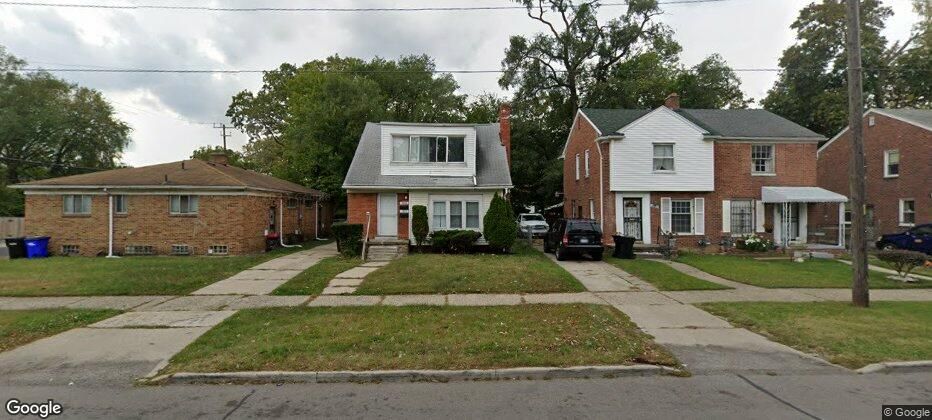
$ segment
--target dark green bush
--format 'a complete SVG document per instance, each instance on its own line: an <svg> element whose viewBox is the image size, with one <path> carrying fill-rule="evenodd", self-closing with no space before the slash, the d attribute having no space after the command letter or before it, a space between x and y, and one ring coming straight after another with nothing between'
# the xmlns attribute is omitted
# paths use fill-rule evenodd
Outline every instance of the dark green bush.
<svg viewBox="0 0 932 420"><path fill-rule="evenodd" d="M331 229L333 235L337 242L338 249L341 254L348 257L360 256L362 249L362 240L363 224L334 223Z"/></svg>
<svg viewBox="0 0 932 420"><path fill-rule="evenodd" d="M508 252L517 239L518 228L511 205L503 198L496 193L492 200L488 211L484 217L484 234L490 248L495 251Z"/></svg>
<svg viewBox="0 0 932 420"><path fill-rule="evenodd" d="M419 250L429 234L429 226L426 206L420 205L416 205L412 207L412 232Z"/></svg>
<svg viewBox="0 0 932 420"><path fill-rule="evenodd" d="M432 247L437 251L445 253L452 253L456 254L469 252L472 246L483 234L470 230L442 230L433 232L430 236Z"/></svg>
<svg viewBox="0 0 932 420"><path fill-rule="evenodd" d="M878 259L890 263L901 277L905 277L915 268L924 265L927 258L925 254L917 251L901 250L885 250L877 254Z"/></svg>

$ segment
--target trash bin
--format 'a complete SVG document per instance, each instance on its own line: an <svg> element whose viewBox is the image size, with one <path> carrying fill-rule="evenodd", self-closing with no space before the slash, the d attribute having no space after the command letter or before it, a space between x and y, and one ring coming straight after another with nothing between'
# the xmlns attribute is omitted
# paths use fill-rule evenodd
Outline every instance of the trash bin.
<svg viewBox="0 0 932 420"><path fill-rule="evenodd" d="M14 237L12 238L6 238L5 242L8 249L9 257L11 259L22 258L26 258L25 237Z"/></svg>
<svg viewBox="0 0 932 420"><path fill-rule="evenodd" d="M613 257L625 259L635 259L634 250L634 245L636 238L627 236L613 235L615 246L613 253Z"/></svg>
<svg viewBox="0 0 932 420"><path fill-rule="evenodd" d="M265 237L265 248L266 252L270 251L279 247L280 246L279 241L279 234L275 232L270 232Z"/></svg>
<svg viewBox="0 0 932 420"><path fill-rule="evenodd" d="M48 244L51 237L26 237L24 243L25 241L26 258L43 258L48 257Z"/></svg>

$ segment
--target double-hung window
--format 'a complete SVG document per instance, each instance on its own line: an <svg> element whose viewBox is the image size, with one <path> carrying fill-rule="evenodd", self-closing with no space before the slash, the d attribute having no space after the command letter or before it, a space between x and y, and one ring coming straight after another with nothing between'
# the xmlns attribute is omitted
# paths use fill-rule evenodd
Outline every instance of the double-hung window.
<svg viewBox="0 0 932 420"><path fill-rule="evenodd" d="M479 202L466 200L444 200L442 201L433 201L432 208L432 230L457 229L480 229Z"/></svg>
<svg viewBox="0 0 932 420"><path fill-rule="evenodd" d="M674 233L681 234L690 234L693 232L692 225L692 206L693 200L672 200L671 205L671 228Z"/></svg>
<svg viewBox="0 0 932 420"><path fill-rule="evenodd" d="M198 213L198 196L188 195L172 195L170 198L170 213L177 215L190 215Z"/></svg>
<svg viewBox="0 0 932 420"><path fill-rule="evenodd" d="M653 144L653 172L671 172L675 170L674 148L674 144Z"/></svg>
<svg viewBox="0 0 932 420"><path fill-rule="evenodd" d="M63 198L63 213L66 215L87 215L91 214L91 195L65 195Z"/></svg>
<svg viewBox="0 0 932 420"><path fill-rule="evenodd" d="M465 136L395 136L392 140L392 162L427 163L460 163L465 162Z"/></svg>
<svg viewBox="0 0 932 420"><path fill-rule="evenodd" d="M753 200L732 200L730 203L731 208L730 221L730 233L741 235L752 234L754 231L754 214L755 210Z"/></svg>
<svg viewBox="0 0 932 420"><path fill-rule="evenodd" d="M590 151L586 149L584 156L585 177L588 178L590 177Z"/></svg>
<svg viewBox="0 0 932 420"><path fill-rule="evenodd" d="M886 150L884 153L884 177L898 177L899 173L900 153L898 149L894 149L892 150Z"/></svg>
<svg viewBox="0 0 932 420"><path fill-rule="evenodd" d="M113 198L114 213L123 215L128 213L128 209L127 196L123 195L114 195Z"/></svg>
<svg viewBox="0 0 932 420"><path fill-rule="evenodd" d="M774 145L752 145L751 148L752 172L754 174L774 174Z"/></svg>
<svg viewBox="0 0 932 420"><path fill-rule="evenodd" d="M915 224L915 201L912 199L900 199L900 224L903 225L910 226Z"/></svg>
<svg viewBox="0 0 932 420"><path fill-rule="evenodd" d="M575 158L575 180L579 181L580 177L580 155L576 153Z"/></svg>

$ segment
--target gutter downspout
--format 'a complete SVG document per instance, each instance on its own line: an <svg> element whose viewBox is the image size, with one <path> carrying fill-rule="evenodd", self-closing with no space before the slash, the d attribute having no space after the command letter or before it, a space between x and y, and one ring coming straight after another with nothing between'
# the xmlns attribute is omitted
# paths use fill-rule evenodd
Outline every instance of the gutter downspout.
<svg viewBox="0 0 932 420"><path fill-rule="evenodd" d="M301 245L286 245L284 242L284 219L283 215L284 205L284 199L280 197L280 204L279 208L280 212L279 231L279 238L281 247L290 248L301 247Z"/></svg>
<svg viewBox="0 0 932 420"><path fill-rule="evenodd" d="M114 230L114 203L112 194L106 189L104 189L108 196L109 207L108 218L108 253L107 258L120 258L113 254Z"/></svg>
<svg viewBox="0 0 932 420"><path fill-rule="evenodd" d="M603 236L604 234L604 179L603 181L604 173L604 169L603 154L601 148L601 142L597 138L596 144L599 155L600 173L599 178L600 186L599 184L600 202L600 221L599 221L603 228ZM616 230L617 232L617 225Z"/></svg>

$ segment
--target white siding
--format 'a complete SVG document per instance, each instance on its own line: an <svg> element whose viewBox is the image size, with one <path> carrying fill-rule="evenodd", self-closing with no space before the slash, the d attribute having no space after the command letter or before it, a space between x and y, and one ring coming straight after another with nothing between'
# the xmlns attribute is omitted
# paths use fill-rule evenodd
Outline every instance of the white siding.
<svg viewBox="0 0 932 420"><path fill-rule="evenodd" d="M476 176L476 128L468 126L464 127L424 126L392 125L383 123L381 131L381 175L416 175L439 176ZM392 162L392 136L411 136L413 135L434 136L465 136L465 163L406 163Z"/></svg>
<svg viewBox="0 0 932 420"><path fill-rule="evenodd" d="M480 201L480 232L484 226L484 218L489 208L490 203L496 192L502 193L498 190L429 190L413 190L409 192L409 209L413 209L413 206L420 205L427 207L429 223L432 219L432 209L430 204L432 197L436 198L440 198L448 200L458 197L465 199L474 200L478 198ZM413 244L413 232L410 231L412 223L409 222L409 237ZM485 242L484 236L479 240L480 244Z"/></svg>
<svg viewBox="0 0 932 420"><path fill-rule="evenodd" d="M665 107L660 107L623 129L624 138L620 140L612 140L610 144L610 190L615 191L714 191L714 146L712 141L703 139L704 135L700 129ZM675 171L668 173L653 173L653 143L674 143Z"/></svg>

